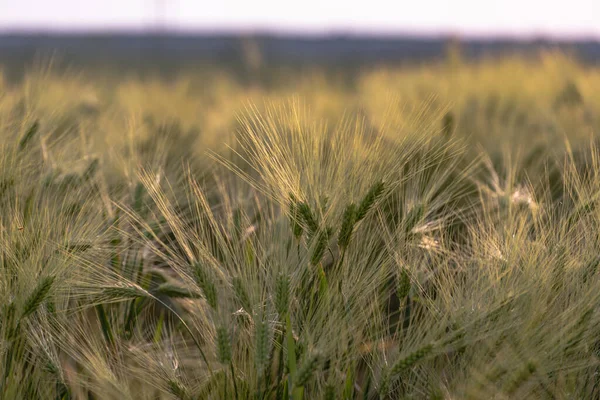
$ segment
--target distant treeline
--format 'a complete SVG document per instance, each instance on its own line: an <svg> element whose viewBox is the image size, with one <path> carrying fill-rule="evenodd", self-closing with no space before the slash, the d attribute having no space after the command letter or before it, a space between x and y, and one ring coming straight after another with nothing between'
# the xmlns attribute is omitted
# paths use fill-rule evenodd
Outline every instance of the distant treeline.
<svg viewBox="0 0 600 400"><path fill-rule="evenodd" d="M0 34L0 66L9 77L18 79L25 68L54 58L60 65L78 68L95 68L116 67L138 72L148 71L169 73L201 65L214 65L233 73L246 74L249 69L274 68L302 69L308 67L323 67L350 70L384 64L391 65L437 60L447 56L449 44L458 43L452 38L333 36L314 37L261 35L248 37L232 35L172 35L140 34L50 34ZM498 56L515 53L529 55L536 54L542 50L558 50L570 53L584 63L600 63L600 41L560 41L538 40L520 41L509 39L471 39L460 41L460 54L467 59Z"/></svg>

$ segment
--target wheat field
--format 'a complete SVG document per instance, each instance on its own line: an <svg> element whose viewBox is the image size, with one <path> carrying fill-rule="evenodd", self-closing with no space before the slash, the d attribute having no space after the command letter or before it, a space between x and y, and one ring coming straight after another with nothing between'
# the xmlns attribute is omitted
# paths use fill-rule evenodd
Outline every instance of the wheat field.
<svg viewBox="0 0 600 400"><path fill-rule="evenodd" d="M595 137L600 130L600 70L558 53L543 53L531 58L512 57L474 62L453 59L412 67L381 67L363 71L350 82L317 70L266 85L242 83L225 74L181 73L173 79L62 72L50 66L30 68L19 83L0 79L0 399L599 399L600 395L600 150Z"/></svg>

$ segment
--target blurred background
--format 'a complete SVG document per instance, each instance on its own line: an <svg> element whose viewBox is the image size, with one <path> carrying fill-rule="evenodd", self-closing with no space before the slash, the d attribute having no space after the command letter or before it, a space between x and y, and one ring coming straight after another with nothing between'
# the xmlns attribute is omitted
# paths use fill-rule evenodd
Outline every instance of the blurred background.
<svg viewBox="0 0 600 400"><path fill-rule="evenodd" d="M216 1L178 0L116 0L94 1L64 0L0 0L0 65L9 80L19 79L28 67L51 60L56 67L104 70L118 68L119 73L154 74L171 74L182 70L215 68L255 82L262 82L279 73L325 66L328 71L342 71L347 74L381 65L414 64L448 57L448 52L460 50L461 56L472 59L516 53L528 55L551 48L570 53L585 63L598 63L600 59L600 2L593 0L552 1L530 0L479 1L475 0L368 1L308 0L299 2L223 0Z"/></svg>

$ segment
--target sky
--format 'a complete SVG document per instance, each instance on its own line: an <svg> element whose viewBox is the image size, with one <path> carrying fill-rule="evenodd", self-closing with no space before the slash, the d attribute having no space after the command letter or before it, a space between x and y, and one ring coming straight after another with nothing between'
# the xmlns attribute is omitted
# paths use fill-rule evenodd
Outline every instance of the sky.
<svg viewBox="0 0 600 400"><path fill-rule="evenodd" d="M320 34L325 33L390 34L405 33L428 34L455 34L465 36L486 36L493 35L516 36L589 37L600 39L600 0L359 0L124 0L0 0L0 31L30 30L43 31L81 31L166 29L180 31L216 31L271 32Z"/></svg>

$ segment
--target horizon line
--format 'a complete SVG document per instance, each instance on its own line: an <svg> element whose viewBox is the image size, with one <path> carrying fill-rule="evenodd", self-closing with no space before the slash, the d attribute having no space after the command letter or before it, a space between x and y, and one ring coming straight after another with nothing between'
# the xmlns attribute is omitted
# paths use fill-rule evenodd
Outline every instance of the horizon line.
<svg viewBox="0 0 600 400"><path fill-rule="evenodd" d="M486 32L450 29L423 30L417 29L380 30L372 29L337 28L309 29L264 27L232 28L227 27L209 28L147 27L116 26L108 28L96 27L74 27L69 28L59 27L6 27L0 27L0 36L109 36L113 35L166 36L205 36L271 37L328 38L342 37L353 38L397 39L405 38L424 39L492 40L537 41L551 41L566 42L589 41L600 42L600 32L561 33L540 31L514 32L503 30L488 31Z"/></svg>

